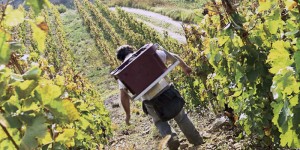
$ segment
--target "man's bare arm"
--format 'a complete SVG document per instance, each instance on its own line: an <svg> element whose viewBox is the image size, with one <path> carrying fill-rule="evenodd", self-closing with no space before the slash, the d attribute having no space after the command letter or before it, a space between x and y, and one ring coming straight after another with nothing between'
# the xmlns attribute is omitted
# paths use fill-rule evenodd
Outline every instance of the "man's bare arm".
<svg viewBox="0 0 300 150"><path fill-rule="evenodd" d="M180 68L181 67L187 76L188 75L192 72L192 70L180 57L176 54L170 52L166 53L167 58L166 56L166 59L169 61L173 61L173 57L177 58L177 61L178 59L180 63L179 64ZM173 56L170 56L171 55Z"/></svg>
<svg viewBox="0 0 300 150"><path fill-rule="evenodd" d="M130 98L126 91L123 89L120 90L120 95L121 103L126 114L126 118L125 121L127 125L130 125L129 121L130 119Z"/></svg>

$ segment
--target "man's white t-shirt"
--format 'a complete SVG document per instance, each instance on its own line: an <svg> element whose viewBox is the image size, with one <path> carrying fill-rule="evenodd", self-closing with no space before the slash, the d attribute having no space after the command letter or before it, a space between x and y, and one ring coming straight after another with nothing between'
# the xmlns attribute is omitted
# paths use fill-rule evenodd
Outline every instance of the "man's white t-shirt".
<svg viewBox="0 0 300 150"><path fill-rule="evenodd" d="M149 100L156 96L159 92L168 86L169 86L170 83L167 81L168 80L164 78L160 81L143 96L142 95L142 100ZM166 64L167 58L167 56L165 52L161 50L156 50L157 55L159 56L162 61L162 62ZM123 83L119 80L118 81L120 91L122 89L127 89ZM132 53L128 55L127 55L124 61L125 61L130 58L133 54Z"/></svg>

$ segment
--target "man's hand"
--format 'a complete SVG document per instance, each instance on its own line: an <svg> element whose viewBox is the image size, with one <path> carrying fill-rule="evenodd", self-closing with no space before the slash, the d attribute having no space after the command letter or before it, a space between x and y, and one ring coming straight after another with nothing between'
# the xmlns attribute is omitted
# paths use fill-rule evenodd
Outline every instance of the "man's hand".
<svg viewBox="0 0 300 150"><path fill-rule="evenodd" d="M183 67L183 71L184 71L186 75L190 75L192 72L192 70L189 66L185 65L187 66Z"/></svg>
<svg viewBox="0 0 300 150"><path fill-rule="evenodd" d="M130 118L131 118L130 114L128 114L130 115L126 114L126 120L125 118L126 125L130 125Z"/></svg>

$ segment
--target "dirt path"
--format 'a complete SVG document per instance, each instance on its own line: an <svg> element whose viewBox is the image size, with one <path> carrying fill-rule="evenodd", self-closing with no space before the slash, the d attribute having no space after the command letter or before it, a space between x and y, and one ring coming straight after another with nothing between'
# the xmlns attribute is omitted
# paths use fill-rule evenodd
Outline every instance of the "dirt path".
<svg viewBox="0 0 300 150"><path fill-rule="evenodd" d="M186 39L184 35L184 32L182 28L182 22L173 20L169 17L162 15L158 13L153 12L141 9L124 7L120 7L125 11L128 12L137 16L138 17L136 17L138 21L141 21L150 27L154 29L163 35L166 31L167 32L169 36L173 38L178 40L181 43L186 43ZM115 10L114 6L109 9L114 10Z"/></svg>
<svg viewBox="0 0 300 150"><path fill-rule="evenodd" d="M114 134L109 143L105 148L107 150L154 150L158 149L159 143L162 139L155 127L150 117L145 115L142 111L141 102L137 101L131 103L131 111L132 117L130 126L126 126L124 122L125 115L121 106L120 108L118 95L114 95L106 100L105 103L106 108L109 110L113 128ZM239 133L236 128L231 125L227 118L223 117L218 118L207 110L206 111L197 109L193 112L188 112L188 115L200 133L204 138L205 144L198 147L194 147L193 145L189 144L184 135L180 131L174 120L169 121L171 125L179 136L181 144L179 149L188 150L211 150L220 149L224 150L233 149L243 149L247 148L247 140L237 140L238 134Z"/></svg>

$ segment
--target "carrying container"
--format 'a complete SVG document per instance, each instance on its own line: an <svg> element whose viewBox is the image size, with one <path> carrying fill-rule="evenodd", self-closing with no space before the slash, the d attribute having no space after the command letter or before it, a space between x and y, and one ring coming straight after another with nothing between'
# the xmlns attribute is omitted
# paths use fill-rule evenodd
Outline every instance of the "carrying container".
<svg viewBox="0 0 300 150"><path fill-rule="evenodd" d="M136 52L128 59L125 61L117 68L113 71L111 73L115 78L120 80L132 94L135 99L141 98L140 97L144 94L169 72L170 72L171 69L167 68L158 55L157 56L156 50L157 50L159 46L158 44L154 44L150 43L152 44L147 44L141 48ZM175 66L171 68L173 69L179 62L178 61Z"/></svg>
<svg viewBox="0 0 300 150"><path fill-rule="evenodd" d="M132 57L126 60L128 61L123 62L118 68L114 70L111 74L120 80L128 89L132 94L139 94L156 79L167 69L165 65L161 60L157 54L156 51L158 47L157 45L151 44L147 44L141 48L131 56Z"/></svg>

